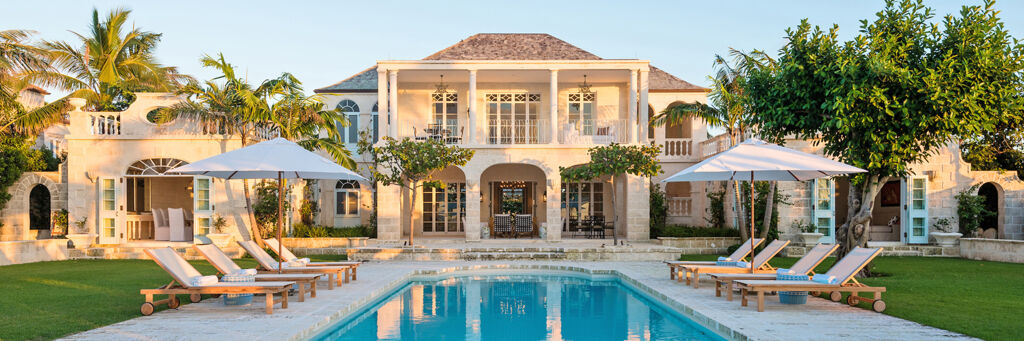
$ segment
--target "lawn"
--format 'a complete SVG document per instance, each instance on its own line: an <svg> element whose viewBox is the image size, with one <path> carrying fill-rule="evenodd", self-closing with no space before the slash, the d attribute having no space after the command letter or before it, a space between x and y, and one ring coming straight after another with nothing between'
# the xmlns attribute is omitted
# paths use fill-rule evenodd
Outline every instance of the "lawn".
<svg viewBox="0 0 1024 341"><path fill-rule="evenodd" d="M143 288L155 288L168 283L172 279L151 260L69 260L4 266L0 267L0 311L0 340L23 340L52 339L141 316L139 309L145 298L138 291ZM206 261L190 261L202 274L215 274L215 270ZM235 260L243 268L257 268L255 261L249 258ZM345 256L321 256L309 258L321 261L340 260ZM182 305L190 302L186 296L180 295ZM164 310L167 306L160 306L157 311Z"/></svg>
<svg viewBox="0 0 1024 341"><path fill-rule="evenodd" d="M886 314L928 325L988 340L1019 340L1021 336L1021 314L1024 310L1024 264L978 261L956 258L912 257L878 257L873 262L873 270L878 277L858 279L862 283L873 286L884 286L888 291L882 295L887 304ZM795 262L797 258L777 258L770 263L777 267L787 267ZM817 268L815 272L826 272L835 259L828 259ZM683 260L713 260L718 256L684 256ZM861 308L871 309L866 303L860 303Z"/></svg>

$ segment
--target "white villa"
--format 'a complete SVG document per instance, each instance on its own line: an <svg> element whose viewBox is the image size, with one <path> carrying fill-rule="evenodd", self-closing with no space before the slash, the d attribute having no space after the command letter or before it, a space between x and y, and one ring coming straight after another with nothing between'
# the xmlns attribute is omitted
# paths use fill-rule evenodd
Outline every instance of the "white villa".
<svg viewBox="0 0 1024 341"><path fill-rule="evenodd" d="M326 103L345 112L351 123L342 136L354 151L360 130L398 138L439 139L477 152L465 167L450 167L436 175L448 188L410 193L418 197L410 228L408 195L397 187L347 181L320 181L312 187L319 201L318 224L339 227L369 224L375 213L379 241L399 241L411 232L418 236L471 241L509 237L502 229L524 227L518 237L552 241L581 237L577 225L600 220L620 239L635 241L649 240L649 189L652 184L729 146L723 136L709 139L705 123L697 120L676 126L649 127L650 116L676 104L705 101L708 90L679 79L641 59L604 59L547 34L476 34L421 60L384 60L340 82L315 90L327 98ZM49 210L68 209L74 234L75 222L85 220L79 235L88 235L89 244L124 246L208 242L215 214L228 219L228 233L239 239L250 239L241 182L165 173L168 169L240 147L239 139L219 128L183 121L162 125L153 124L149 112L183 100L171 94L143 93L125 112L85 112L77 102L64 136L41 139L67 153L67 160L59 172L26 173L9 191L14 197L0 214L0 240L27 240L49 237L31 228L47 224L30 220L30 201L48 199ZM985 224L993 238L1024 239L1024 184L1012 173L971 171L954 144L926 164L912 166L916 175L887 184L878 201L870 233L873 241L901 244L927 244L934 219L956 216L955 193L977 184L1000 215ZM797 238L791 222L801 220L815 223L830 239L846 214L846 180L781 183L780 192L790 195L791 205L780 206L780 227L784 238ZM558 169L588 163L588 148L612 143L661 145L664 174L652 179L633 176L610 177L577 183L562 183ZM719 184L674 183L663 186L668 198L670 224L705 225L707 192ZM156 233L153 215L182 208L188 233ZM806 141L792 141L786 145L811 152L818 150ZM523 223L503 220L512 211ZM367 161L356 154L362 172L366 173ZM294 203L302 191L292 190Z"/></svg>

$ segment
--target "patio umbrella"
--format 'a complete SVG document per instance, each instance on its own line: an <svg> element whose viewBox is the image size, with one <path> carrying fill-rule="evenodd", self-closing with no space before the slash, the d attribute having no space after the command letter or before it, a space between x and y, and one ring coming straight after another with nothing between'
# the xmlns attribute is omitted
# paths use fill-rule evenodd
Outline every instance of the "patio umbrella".
<svg viewBox="0 0 1024 341"><path fill-rule="evenodd" d="M802 181L831 176L865 172L865 170L813 154L805 153L755 139L749 139L743 142L679 172L663 180L665 182L749 180L751 184L751 213L750 236L752 250L755 231L754 196L754 181ZM751 262L751 274L755 271Z"/></svg>
<svg viewBox="0 0 1024 341"><path fill-rule="evenodd" d="M168 171L183 174L200 175L228 179L267 179L278 178L278 199L277 240L282 241L283 188L285 179L327 179L368 181L354 172L300 146L283 138L275 138L194 162ZM279 261L278 271L281 272L281 249L283 243L279 243L278 257Z"/></svg>

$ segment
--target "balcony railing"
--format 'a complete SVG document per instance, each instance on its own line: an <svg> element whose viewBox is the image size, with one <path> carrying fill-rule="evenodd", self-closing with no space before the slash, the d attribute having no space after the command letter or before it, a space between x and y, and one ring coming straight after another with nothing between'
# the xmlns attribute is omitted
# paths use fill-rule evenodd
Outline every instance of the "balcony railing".
<svg viewBox="0 0 1024 341"><path fill-rule="evenodd" d="M121 113L117 112L98 112L89 114L87 123L89 124L88 130L91 135L121 135Z"/></svg>
<svg viewBox="0 0 1024 341"><path fill-rule="evenodd" d="M598 144L627 143L629 132L627 128L628 124L628 120L599 120L586 119L582 120L569 120L562 123L559 127L560 142L564 144Z"/></svg>
<svg viewBox="0 0 1024 341"><path fill-rule="evenodd" d="M666 197L667 209L667 215L673 217L688 217L692 215L692 199L688 197Z"/></svg>
<svg viewBox="0 0 1024 341"><path fill-rule="evenodd" d="M450 144L463 144L466 140L466 128L461 120L453 119L449 120L438 120L423 126L410 125L408 126L400 126L399 138L408 137L418 141L431 140L438 140Z"/></svg>
<svg viewBox="0 0 1024 341"><path fill-rule="evenodd" d="M690 159L693 155L693 143L691 138L668 138L664 140L662 148L662 156L666 159Z"/></svg>
<svg viewBox="0 0 1024 341"><path fill-rule="evenodd" d="M487 144L544 144L551 142L549 124L547 120L529 119L511 120L497 120L488 120L487 133L485 140Z"/></svg>
<svg viewBox="0 0 1024 341"><path fill-rule="evenodd" d="M701 159L703 159L724 151L731 147L731 141L728 134L721 134L710 139L700 142Z"/></svg>

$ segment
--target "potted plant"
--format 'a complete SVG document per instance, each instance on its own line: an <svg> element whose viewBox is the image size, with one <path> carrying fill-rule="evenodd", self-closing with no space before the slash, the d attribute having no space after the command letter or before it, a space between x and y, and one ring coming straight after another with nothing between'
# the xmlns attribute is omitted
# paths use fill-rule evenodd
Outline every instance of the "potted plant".
<svg viewBox="0 0 1024 341"><path fill-rule="evenodd" d="M952 247L957 245L958 241L962 236L962 234L957 232L952 232L952 224L949 218L941 218L936 220L933 226L934 229L942 232L932 232L931 234L935 239L937 244L942 247Z"/></svg>
<svg viewBox="0 0 1024 341"><path fill-rule="evenodd" d="M794 223L794 227L801 231L800 236L804 246L813 246L818 244L820 239L825 235L820 233L815 225L808 222L801 220L799 220Z"/></svg>
<svg viewBox="0 0 1024 341"><path fill-rule="evenodd" d="M74 221L74 233L67 234L67 238L70 240L71 244L70 246L76 248L86 248L90 246L95 239L96 235L91 233L86 225L88 219L86 215L79 220Z"/></svg>
<svg viewBox="0 0 1024 341"><path fill-rule="evenodd" d="M206 235L210 240L213 244L219 247L225 247L229 245L232 239L232 235L227 233L226 233L225 229L227 225L227 220L218 214L213 216L211 224L213 228L215 233L211 233Z"/></svg>
<svg viewBox="0 0 1024 341"><path fill-rule="evenodd" d="M69 224L68 217L68 212L65 208L52 213L51 221L52 221L51 233L51 237L56 238L64 238L68 233L68 228Z"/></svg>

